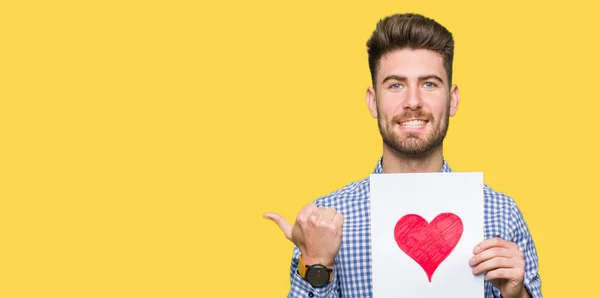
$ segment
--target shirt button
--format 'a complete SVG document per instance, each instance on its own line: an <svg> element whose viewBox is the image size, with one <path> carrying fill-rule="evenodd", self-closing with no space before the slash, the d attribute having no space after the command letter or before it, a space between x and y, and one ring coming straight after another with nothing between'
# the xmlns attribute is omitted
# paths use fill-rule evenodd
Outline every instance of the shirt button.
<svg viewBox="0 0 600 298"><path fill-rule="evenodd" d="M312 298L313 296L314 298L314 293L313 292L309 292L308 296Z"/></svg>

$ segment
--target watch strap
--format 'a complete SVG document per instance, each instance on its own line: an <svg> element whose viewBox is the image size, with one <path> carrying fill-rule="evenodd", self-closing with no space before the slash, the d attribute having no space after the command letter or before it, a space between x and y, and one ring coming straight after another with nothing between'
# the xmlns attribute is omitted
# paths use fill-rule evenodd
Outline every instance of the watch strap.
<svg viewBox="0 0 600 298"><path fill-rule="evenodd" d="M298 273L303 279L307 279L306 278L307 269L311 266L307 266L302 259L302 258L301 254L299 258L298 269ZM327 268L331 269L331 271L329 273L329 282L331 282L333 278L333 265Z"/></svg>

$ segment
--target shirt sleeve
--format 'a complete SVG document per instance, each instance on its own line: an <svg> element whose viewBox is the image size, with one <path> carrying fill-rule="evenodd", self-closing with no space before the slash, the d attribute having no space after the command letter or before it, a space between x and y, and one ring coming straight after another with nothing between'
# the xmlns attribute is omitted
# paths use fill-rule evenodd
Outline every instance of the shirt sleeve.
<svg viewBox="0 0 600 298"><path fill-rule="evenodd" d="M335 298L342 297L339 291L338 278L336 272L336 266L334 261L333 276L332 281L323 287L314 287L300 276L297 271L299 261L300 253L299 249L294 244L294 250L290 268L290 279L291 285L289 293L287 297L290 298Z"/></svg>
<svg viewBox="0 0 600 298"><path fill-rule="evenodd" d="M538 270L538 258L535 245L525 221L521 212L515 203L513 202L510 226L512 237L512 242L516 243L524 254L525 268L524 286L532 298L542 298L541 287L541 279Z"/></svg>

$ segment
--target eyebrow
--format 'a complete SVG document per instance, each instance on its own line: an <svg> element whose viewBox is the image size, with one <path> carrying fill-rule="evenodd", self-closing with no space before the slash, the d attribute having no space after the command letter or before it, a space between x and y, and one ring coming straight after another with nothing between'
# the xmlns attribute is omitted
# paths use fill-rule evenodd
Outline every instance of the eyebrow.
<svg viewBox="0 0 600 298"><path fill-rule="evenodd" d="M407 77L395 75L389 75L383 79L382 84L390 80L402 81L403 82L407 81ZM420 81L423 81L433 79L439 81L440 83L444 83L442 79L439 76L435 75L424 75L426 76L421 76L417 79Z"/></svg>

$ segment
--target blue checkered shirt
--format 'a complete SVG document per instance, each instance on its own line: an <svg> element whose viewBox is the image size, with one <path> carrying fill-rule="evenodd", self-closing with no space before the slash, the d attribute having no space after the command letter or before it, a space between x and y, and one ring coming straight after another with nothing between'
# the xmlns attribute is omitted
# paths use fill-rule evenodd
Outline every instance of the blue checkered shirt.
<svg viewBox="0 0 600 298"><path fill-rule="evenodd" d="M371 274L370 215L369 217L370 204L369 195L370 191L369 177L359 181L353 182L334 192L315 201L316 205L320 207L335 207L344 217L344 224L342 228L342 242L340 250L334 261L334 275L331 283L324 287L314 288L297 273L298 260L300 255L299 249L295 246L290 268L291 287L287 297L347 297L356 298L373 296ZM499 237L516 243L525 254L525 273L524 284L531 297L542 297L541 290L541 281L538 271L538 259L535 246L523 217L515 202L507 195L494 191L488 186L484 184L484 234L485 238ZM485 298L501 297L500 291L493 286L490 281L485 281ZM381 164L381 157L373 173L382 175L383 171ZM444 159L441 172L452 172L450 168Z"/></svg>

